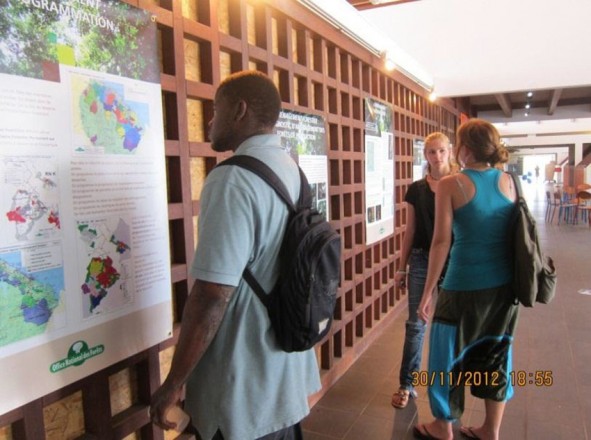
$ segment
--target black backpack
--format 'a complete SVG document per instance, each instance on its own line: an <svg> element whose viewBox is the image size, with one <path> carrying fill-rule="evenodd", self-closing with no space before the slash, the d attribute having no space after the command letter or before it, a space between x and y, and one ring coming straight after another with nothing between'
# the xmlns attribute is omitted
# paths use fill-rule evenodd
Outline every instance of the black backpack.
<svg viewBox="0 0 591 440"><path fill-rule="evenodd" d="M300 196L296 206L294 205L285 186L276 174L263 162L251 156L243 155L235 155L218 165L237 165L256 174L269 184L286 204L290 211L288 223L280 249L280 273L277 283L269 294L265 292L248 267L243 271L243 277L266 307L279 346L286 352L303 351L311 348L327 334L332 323L340 278L341 250L340 236L319 212L311 207L310 187L304 174L300 168Z"/></svg>

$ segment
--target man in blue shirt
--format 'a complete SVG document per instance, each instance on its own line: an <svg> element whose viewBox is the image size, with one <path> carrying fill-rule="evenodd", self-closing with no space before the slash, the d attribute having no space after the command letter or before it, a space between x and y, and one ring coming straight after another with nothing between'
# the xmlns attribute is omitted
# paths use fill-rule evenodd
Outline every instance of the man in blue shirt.
<svg viewBox="0 0 591 440"><path fill-rule="evenodd" d="M165 429L175 428L167 419L166 412L180 400L182 387L186 384L185 407L202 440L301 439L300 421L309 413L307 396L321 389L315 351L286 353L276 344L266 309L241 276L247 265L266 292L270 291L279 276L278 254L289 211L270 186L253 173L233 165L215 168L206 179L201 198L198 232L198 243L190 274L196 280L185 306L179 338L168 377L153 397L151 412L153 421ZM210 125L210 140L215 151L254 156L269 165L282 180L294 200L298 199L300 186L298 167L281 146L280 138L273 133L281 107L281 100L276 87L268 77L256 71L245 71L230 76L219 85L214 102L214 115Z"/></svg>

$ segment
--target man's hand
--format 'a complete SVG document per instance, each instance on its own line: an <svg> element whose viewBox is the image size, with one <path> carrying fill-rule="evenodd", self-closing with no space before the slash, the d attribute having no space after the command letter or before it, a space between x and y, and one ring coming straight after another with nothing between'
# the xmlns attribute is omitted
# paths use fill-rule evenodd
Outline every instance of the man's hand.
<svg viewBox="0 0 591 440"><path fill-rule="evenodd" d="M170 409L172 407L176 405L180 402L181 394L181 388L174 388L168 385L166 380L163 385L156 391L152 397L150 409L150 417L152 422L161 428L168 430L176 428L176 423L170 422L166 419L166 414Z"/></svg>

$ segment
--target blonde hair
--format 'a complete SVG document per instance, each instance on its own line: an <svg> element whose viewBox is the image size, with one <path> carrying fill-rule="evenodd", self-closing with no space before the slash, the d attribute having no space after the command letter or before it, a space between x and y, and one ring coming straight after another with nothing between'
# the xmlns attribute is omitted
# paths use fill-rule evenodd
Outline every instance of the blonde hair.
<svg viewBox="0 0 591 440"><path fill-rule="evenodd" d="M448 145L450 144L450 140L449 139L446 135L441 132L433 132L426 137L425 140L424 145L425 143L425 149L433 142L438 140L447 143Z"/></svg>

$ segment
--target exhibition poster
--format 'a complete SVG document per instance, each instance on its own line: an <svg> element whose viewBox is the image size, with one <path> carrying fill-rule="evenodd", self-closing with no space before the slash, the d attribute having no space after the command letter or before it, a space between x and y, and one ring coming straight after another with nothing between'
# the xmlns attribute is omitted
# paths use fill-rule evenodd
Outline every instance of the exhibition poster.
<svg viewBox="0 0 591 440"><path fill-rule="evenodd" d="M366 244L372 244L390 235L394 232L394 136L392 125L393 115L392 108L385 103L369 98L365 98L365 177L366 223Z"/></svg>
<svg viewBox="0 0 591 440"><path fill-rule="evenodd" d="M276 126L276 132L281 138L282 145L299 165L305 174L310 186L313 205L329 221L328 174L328 167L326 141L326 129L325 122L322 116L286 110L282 110Z"/></svg>
<svg viewBox="0 0 591 440"><path fill-rule="evenodd" d="M149 13L118 1L106 0L4 0L0 20L0 191L0 368L4 379L0 383L0 415L159 343L172 336L171 285L163 124L156 24Z"/></svg>

